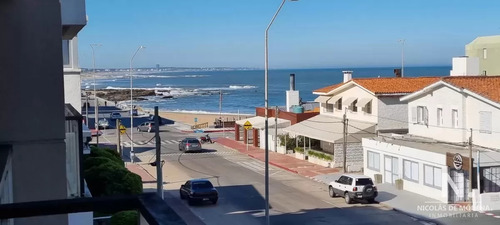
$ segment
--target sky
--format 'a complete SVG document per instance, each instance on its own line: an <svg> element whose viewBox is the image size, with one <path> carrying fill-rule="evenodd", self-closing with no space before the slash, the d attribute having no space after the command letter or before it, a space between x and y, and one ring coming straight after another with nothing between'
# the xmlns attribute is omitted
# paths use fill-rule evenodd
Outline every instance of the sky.
<svg viewBox="0 0 500 225"><path fill-rule="evenodd" d="M405 39L404 52L405 66L434 66L451 65L451 57L464 55L465 45L479 36L495 35L500 34L500 19L498 15L500 0L358 0L354 1L338 0L301 0L297 1L287 1L269 31L269 68L330 68L353 67L380 67L401 65L402 45L398 40ZM87 25L79 33L79 59L81 68L92 68L91 42L103 45L95 49L96 68L128 68L131 57L139 46L145 46L134 59L133 67L154 67L158 64L163 67L241 67L264 68L264 56L265 30L282 0L86 0Z"/></svg>

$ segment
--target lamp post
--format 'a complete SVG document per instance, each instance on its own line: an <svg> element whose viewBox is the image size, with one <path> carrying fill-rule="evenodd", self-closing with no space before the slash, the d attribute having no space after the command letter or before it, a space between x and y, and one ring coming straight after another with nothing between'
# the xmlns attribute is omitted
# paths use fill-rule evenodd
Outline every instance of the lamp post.
<svg viewBox="0 0 500 225"><path fill-rule="evenodd" d="M283 6L287 0L282 0L282 2L272 18L270 22L265 31L265 88L265 145L265 210L266 224L268 225L270 224L269 211L269 143L268 136L269 132L268 121L268 67L268 32L270 28L280 11ZM292 1L299 1L297 0L289 0Z"/></svg>
<svg viewBox="0 0 500 225"><path fill-rule="evenodd" d="M138 52L142 49L146 47L140 45L133 55L130 61L130 68L129 72L130 78L130 123L131 121L130 130L131 147L130 154L131 161L133 164L134 160L134 151L133 132L133 83L132 66L133 60Z"/></svg>
<svg viewBox="0 0 500 225"><path fill-rule="evenodd" d="M404 77L404 53L405 39L401 39L398 41L402 44L401 55L402 53L401 58L401 77Z"/></svg>
<svg viewBox="0 0 500 225"><path fill-rule="evenodd" d="M96 142L97 148L99 145L99 128L98 123L99 119L98 110L99 109L97 97L96 92L96 85L95 72L96 74L95 67L95 51L94 47L99 47L103 45L101 44L90 44L90 46L92 49L93 69L93 79L94 99L94 107L95 117L94 115L95 121L95 129L97 134L96 135Z"/></svg>

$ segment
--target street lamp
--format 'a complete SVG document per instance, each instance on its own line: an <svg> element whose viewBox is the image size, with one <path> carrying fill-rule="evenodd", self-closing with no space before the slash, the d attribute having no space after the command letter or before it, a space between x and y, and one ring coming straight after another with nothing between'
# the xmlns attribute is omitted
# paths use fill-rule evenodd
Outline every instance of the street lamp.
<svg viewBox="0 0 500 225"><path fill-rule="evenodd" d="M140 45L133 55L130 61L130 68L129 72L130 78L130 119L131 123L130 128L131 137L130 135L131 143L131 148L130 155L131 161L133 164L134 160L134 151L133 132L133 81L132 68L132 64L133 60L138 52L142 49L146 47Z"/></svg>
<svg viewBox="0 0 500 225"><path fill-rule="evenodd" d="M404 53L405 39L401 39L397 41L399 42L402 44L401 55L402 53L401 60L401 77L404 77Z"/></svg>
<svg viewBox="0 0 500 225"><path fill-rule="evenodd" d="M268 225L270 224L269 211L269 144L268 135L269 131L268 122L268 68L268 32L275 19L279 13L281 9L287 0L283 0L279 7L275 13L265 31L265 210L266 224ZM289 0L292 1L299 1L297 0Z"/></svg>
<svg viewBox="0 0 500 225"><path fill-rule="evenodd" d="M99 145L99 129L98 122L99 118L98 111L99 108L98 103L96 92L96 85L95 72L96 74L95 67L95 51L94 47L99 47L103 45L101 44L90 44L90 46L92 49L93 68L93 86L94 92L94 107L95 117L94 115L95 121L95 129L97 134L96 137L96 142L97 148Z"/></svg>

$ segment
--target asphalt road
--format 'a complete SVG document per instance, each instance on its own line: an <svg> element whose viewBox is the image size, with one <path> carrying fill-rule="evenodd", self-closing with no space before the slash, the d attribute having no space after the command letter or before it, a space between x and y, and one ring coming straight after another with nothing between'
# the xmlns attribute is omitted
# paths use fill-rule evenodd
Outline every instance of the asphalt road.
<svg viewBox="0 0 500 225"><path fill-rule="evenodd" d="M218 203L214 206L209 203L190 206L185 201L181 201L182 208L191 210L198 218L206 224L265 224L264 207L264 163L233 150L227 149L217 144L204 144L205 153L183 153L178 151L177 141L185 137L198 137L206 134L187 134L178 132L172 125L161 127L162 147L162 157L166 162L163 168L165 188L169 194L175 198L179 198L178 189L186 180L193 178L205 178L211 180L218 190L220 195ZM325 185L278 168L270 166L270 218L271 224L397 224L422 224L409 217L377 204L358 203L350 205L346 204L342 198L330 198ZM134 149L137 158L136 163L145 163L154 161L154 142L143 145L135 145ZM106 130L100 141L114 143L116 135L115 130ZM154 134L134 132L134 140L138 142L150 140ZM229 133L211 133L210 136L215 139L219 136L233 135ZM155 175L155 168L144 165L151 173ZM129 148L125 144L124 153L126 157L129 153ZM123 141L128 141L127 135L122 135ZM150 184L151 188L155 188L155 184Z"/></svg>

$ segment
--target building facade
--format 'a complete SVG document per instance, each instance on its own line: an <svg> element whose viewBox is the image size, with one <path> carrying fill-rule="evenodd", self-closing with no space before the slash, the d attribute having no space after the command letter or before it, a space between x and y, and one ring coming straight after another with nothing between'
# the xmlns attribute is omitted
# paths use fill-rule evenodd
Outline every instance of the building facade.
<svg viewBox="0 0 500 225"><path fill-rule="evenodd" d="M465 52L468 57L477 57L479 60L479 71L481 75L487 75L489 76L500 75L500 34L495 36L488 36L478 37L471 42L465 46ZM473 75L480 75L478 74L470 74Z"/></svg>

